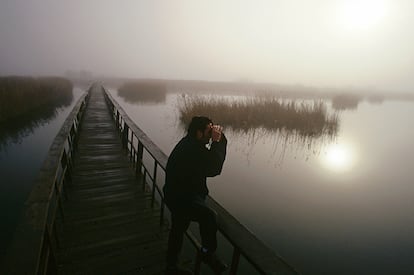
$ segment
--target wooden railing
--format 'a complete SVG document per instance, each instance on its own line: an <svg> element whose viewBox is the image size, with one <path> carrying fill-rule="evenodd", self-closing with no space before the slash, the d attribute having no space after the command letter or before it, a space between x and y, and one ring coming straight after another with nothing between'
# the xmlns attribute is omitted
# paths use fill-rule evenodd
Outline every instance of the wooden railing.
<svg viewBox="0 0 414 275"><path fill-rule="evenodd" d="M119 104L114 100L110 93L104 90L106 99L112 115L121 136L123 145L127 152L138 177L140 177L144 189L148 185L152 196L152 204L153 206L157 198L161 213L160 218L160 224L163 224L165 217L165 204L162 190L157 181L160 172L165 173L166 166L168 157L151 140L129 117ZM260 274L298 274L296 270L287 264L282 258L278 256L270 249L266 246L212 198L208 196L207 201L208 205L218 214L218 219L219 231L230 244L233 248L231 265L229 274L237 274L241 256ZM200 251L200 242L189 229L186 235L194 246L196 252L195 274L200 274L200 269L201 258ZM151 158L153 163L150 165L144 163L143 158L144 152Z"/></svg>
<svg viewBox="0 0 414 275"><path fill-rule="evenodd" d="M58 270L56 258L56 251L59 246L59 237L57 233L57 219L64 223L64 211L62 201L66 199L65 184L70 178L73 156L76 149L77 140L81 119L89 97L89 93L85 93L78 101L68 116L53 142L50 148L47 156L43 163L30 194L24 205L23 213L16 230L11 244L0 268L0 274L56 274Z"/></svg>

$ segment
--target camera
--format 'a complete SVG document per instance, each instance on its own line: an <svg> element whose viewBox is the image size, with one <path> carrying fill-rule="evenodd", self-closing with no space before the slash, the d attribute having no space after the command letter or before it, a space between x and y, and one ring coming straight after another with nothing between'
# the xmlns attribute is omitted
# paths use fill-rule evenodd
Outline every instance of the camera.
<svg viewBox="0 0 414 275"><path fill-rule="evenodd" d="M211 131L210 136L213 140L214 141L220 141L221 135L221 134L223 127L219 125L212 125L210 131Z"/></svg>

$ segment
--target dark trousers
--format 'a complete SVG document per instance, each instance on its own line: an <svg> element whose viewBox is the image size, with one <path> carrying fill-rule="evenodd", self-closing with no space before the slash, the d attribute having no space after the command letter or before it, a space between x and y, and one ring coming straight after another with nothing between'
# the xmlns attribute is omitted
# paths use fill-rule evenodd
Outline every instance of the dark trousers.
<svg viewBox="0 0 414 275"><path fill-rule="evenodd" d="M214 252L217 247L217 240L216 236L217 230L217 223L216 218L217 214L205 204L204 199L198 198L189 201L171 202L166 204L170 207L171 214L172 226L169 235L167 255L167 266L176 266L178 262L178 257L182 248L184 235L191 221L196 221L199 225L200 233L203 247L208 249L209 252Z"/></svg>

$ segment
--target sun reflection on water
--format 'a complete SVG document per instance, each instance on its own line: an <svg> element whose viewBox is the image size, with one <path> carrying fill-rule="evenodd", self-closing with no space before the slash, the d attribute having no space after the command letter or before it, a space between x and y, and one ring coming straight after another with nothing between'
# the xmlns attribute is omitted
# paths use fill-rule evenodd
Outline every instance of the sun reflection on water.
<svg viewBox="0 0 414 275"><path fill-rule="evenodd" d="M323 164L326 168L335 172L346 172L352 169L355 164L355 157L356 159L354 148L350 144L342 143L336 143L328 146L324 152L321 156L321 160Z"/></svg>

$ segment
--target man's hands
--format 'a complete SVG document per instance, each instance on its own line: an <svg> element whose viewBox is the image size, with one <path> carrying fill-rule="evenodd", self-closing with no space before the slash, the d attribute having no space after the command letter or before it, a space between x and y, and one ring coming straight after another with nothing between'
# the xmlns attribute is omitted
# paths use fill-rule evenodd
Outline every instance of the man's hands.
<svg viewBox="0 0 414 275"><path fill-rule="evenodd" d="M216 141L214 142L219 142L221 139L223 127L219 125L213 125L211 126L212 128L212 135L211 135L213 142Z"/></svg>

